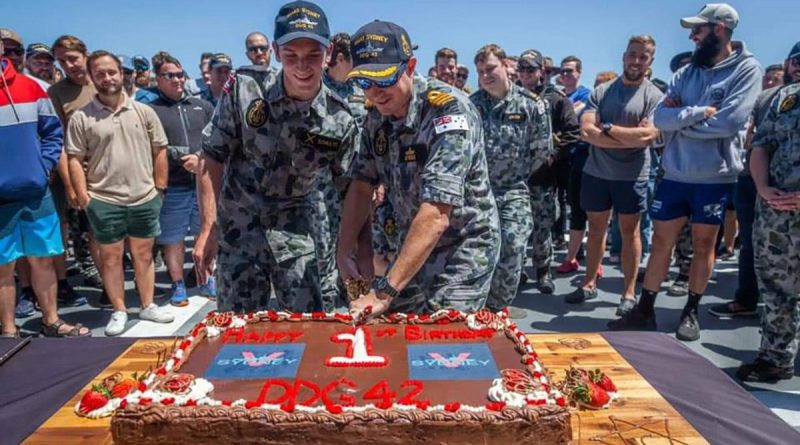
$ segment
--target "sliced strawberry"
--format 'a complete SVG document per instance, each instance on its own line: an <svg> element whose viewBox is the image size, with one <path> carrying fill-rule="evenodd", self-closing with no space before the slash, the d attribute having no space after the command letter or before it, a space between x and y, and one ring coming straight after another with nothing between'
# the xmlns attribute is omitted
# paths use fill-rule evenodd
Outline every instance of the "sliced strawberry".
<svg viewBox="0 0 800 445"><path fill-rule="evenodd" d="M103 387L98 385L94 385L91 390L87 391L82 398L80 402L80 413L87 414L90 412L103 407L108 403L111 394Z"/></svg>
<svg viewBox="0 0 800 445"><path fill-rule="evenodd" d="M607 391L593 383L589 382L590 383L580 383L575 389L573 393L573 399L581 405L591 409L601 409L607 406L611 398Z"/></svg>
<svg viewBox="0 0 800 445"><path fill-rule="evenodd" d="M111 395L115 398L121 398L126 396L135 389L139 387L139 382L132 378L127 378L115 384L111 390Z"/></svg>
<svg viewBox="0 0 800 445"><path fill-rule="evenodd" d="M598 369L589 373L589 374L593 382L605 390L610 393L614 393L618 392L617 388L613 382L608 376Z"/></svg>

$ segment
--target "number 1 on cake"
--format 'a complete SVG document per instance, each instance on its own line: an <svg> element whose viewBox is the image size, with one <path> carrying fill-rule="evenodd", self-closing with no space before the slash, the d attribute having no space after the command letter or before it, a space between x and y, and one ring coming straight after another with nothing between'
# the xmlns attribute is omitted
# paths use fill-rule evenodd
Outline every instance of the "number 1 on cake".
<svg viewBox="0 0 800 445"><path fill-rule="evenodd" d="M339 367L380 367L388 365L388 357L381 355L373 355L371 342L369 340L369 332L362 327L357 327L353 333L340 333L333 336L331 340L337 343L347 343L346 356L335 356L327 358L325 362L326 366Z"/></svg>

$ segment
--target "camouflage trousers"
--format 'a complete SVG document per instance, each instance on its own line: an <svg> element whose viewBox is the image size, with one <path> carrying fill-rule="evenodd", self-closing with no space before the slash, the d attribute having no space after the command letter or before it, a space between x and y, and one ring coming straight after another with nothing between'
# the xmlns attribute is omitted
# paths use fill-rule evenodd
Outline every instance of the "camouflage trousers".
<svg viewBox="0 0 800 445"><path fill-rule="evenodd" d="M530 190L530 201L533 226L531 238L532 250L532 264L534 270L549 267L553 259L552 230L555 224L557 212L557 201L553 186L532 186Z"/></svg>
<svg viewBox="0 0 800 445"><path fill-rule="evenodd" d="M689 275L693 255L691 221L688 221L682 230L676 242L674 253L675 263L678 268L680 274L685 275Z"/></svg>
<svg viewBox="0 0 800 445"><path fill-rule="evenodd" d="M396 221L391 203L387 197L382 204L375 209L373 217L372 230L372 242L374 254L380 256L385 256L388 254L398 252L397 233Z"/></svg>
<svg viewBox="0 0 800 445"><path fill-rule="evenodd" d="M527 244L533 230L533 221L529 197L524 195L510 196L503 196L498 193L495 197L499 213L501 236L500 253L492 280L486 305L493 310L498 310L510 305L516 296L519 285L520 276L525 262ZM550 234L549 227L546 233Z"/></svg>
<svg viewBox="0 0 800 445"><path fill-rule="evenodd" d="M477 277L435 287L426 290L418 282L416 278L402 291L397 299L393 300L388 312L398 312L424 314L432 313L442 309L453 309L465 312L474 312L484 307L492 280L492 272Z"/></svg>
<svg viewBox="0 0 800 445"><path fill-rule="evenodd" d="M241 313L267 309L270 301L270 284L274 286L278 309L300 312L320 310L318 287L314 286L314 244L311 234L309 211L301 204L283 203L255 215L247 209L221 205L219 215L219 251L217 263L218 307L220 311L233 311Z"/></svg>
<svg viewBox="0 0 800 445"><path fill-rule="evenodd" d="M336 242L339 230L342 202L331 181L320 181L320 186L308 196L312 219L312 236L315 248L315 260L316 266L312 271L317 275L313 280L313 285L318 286L316 292L320 295L322 311L332 312L342 295L339 285L339 277L335 259Z"/></svg>
<svg viewBox="0 0 800 445"><path fill-rule="evenodd" d="M800 332L800 211L778 211L771 208L759 197L753 229L753 239L755 263L755 269L758 280L759 291L765 307L761 322L762 335L759 357L775 366L784 367L793 367L798 351L798 336Z"/></svg>

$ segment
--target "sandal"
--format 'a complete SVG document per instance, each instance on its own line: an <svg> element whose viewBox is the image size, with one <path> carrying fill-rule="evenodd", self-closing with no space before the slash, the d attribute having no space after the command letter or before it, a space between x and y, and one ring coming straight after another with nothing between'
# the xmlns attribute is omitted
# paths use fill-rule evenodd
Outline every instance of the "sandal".
<svg viewBox="0 0 800 445"><path fill-rule="evenodd" d="M89 329L85 334L80 334L81 330L84 326L80 323L76 323L73 328L66 332L65 333L59 332L59 328L67 323L62 319L58 319L57 321L50 325L42 323L41 328L41 335L45 337L56 338L66 338L89 337L92 335Z"/></svg>
<svg viewBox="0 0 800 445"><path fill-rule="evenodd" d="M16 330L12 333L0 333L0 338L14 338L18 339L21 338L21 331L19 326L15 326Z"/></svg>

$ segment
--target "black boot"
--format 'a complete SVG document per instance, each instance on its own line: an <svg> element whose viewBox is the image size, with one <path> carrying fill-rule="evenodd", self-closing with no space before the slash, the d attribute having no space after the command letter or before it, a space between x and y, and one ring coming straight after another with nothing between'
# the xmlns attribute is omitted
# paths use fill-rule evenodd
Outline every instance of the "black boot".
<svg viewBox="0 0 800 445"><path fill-rule="evenodd" d="M549 267L542 267L537 270L537 287L540 292L546 294L554 294L555 286L552 279L552 275Z"/></svg>

